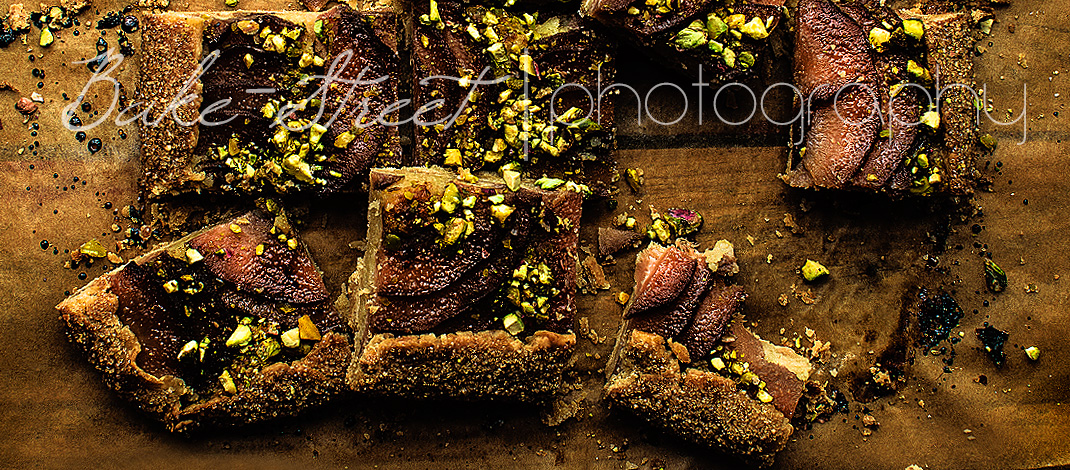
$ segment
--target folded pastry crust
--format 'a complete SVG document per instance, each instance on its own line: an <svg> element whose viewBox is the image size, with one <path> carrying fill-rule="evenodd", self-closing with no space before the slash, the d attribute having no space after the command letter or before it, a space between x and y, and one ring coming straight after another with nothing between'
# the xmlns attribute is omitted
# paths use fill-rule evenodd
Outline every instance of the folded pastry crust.
<svg viewBox="0 0 1070 470"><path fill-rule="evenodd" d="M154 374L147 371L139 359L145 360L143 341L118 317L122 302L119 284L131 282L121 280L131 265L145 265L162 256L167 256L167 247L162 247L95 279L59 304L57 308L68 328L69 339L82 350L90 363L101 373L106 384L126 400L132 402L151 417L163 422L172 432L186 431L199 426L226 426L247 424L283 416L292 416L307 408L324 403L345 388L345 370L351 348L347 336L335 331L325 333L304 357L290 362L276 362L259 370L233 394L218 392L203 395L198 399L191 399L192 391L184 379L171 374ZM208 231L204 230L190 235L170 246L182 244Z"/></svg>

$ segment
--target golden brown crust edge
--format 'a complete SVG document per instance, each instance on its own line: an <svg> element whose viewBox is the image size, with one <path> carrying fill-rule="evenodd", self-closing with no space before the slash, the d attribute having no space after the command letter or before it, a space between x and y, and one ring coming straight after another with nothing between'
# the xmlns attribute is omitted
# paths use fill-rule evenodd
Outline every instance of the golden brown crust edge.
<svg viewBox="0 0 1070 470"><path fill-rule="evenodd" d="M202 56L202 36L204 20L195 15L146 14L143 20L142 49L137 95L137 101L148 108L145 117L138 121L143 173L142 187L150 197L158 197L183 188L196 187L204 181L205 174L196 170L197 158L193 151L198 141L198 129L196 124L185 126L179 124L175 118L191 124L197 120L202 99L202 88L200 80L193 80ZM183 95L193 99L176 107Z"/></svg>
<svg viewBox="0 0 1070 470"><path fill-rule="evenodd" d="M605 387L606 398L616 406L627 409L653 424L694 443L718 448L749 463L764 467L772 465L776 453L783 449L794 430L787 418L772 405L758 402L737 389L734 382L715 373L691 369L681 372L679 361L674 357L661 336L633 330L619 353L618 366Z"/></svg>
<svg viewBox="0 0 1070 470"><path fill-rule="evenodd" d="M204 402L184 407L180 400L186 389L182 379L171 376L157 377L139 368L135 360L142 347L132 331L121 323L116 314L119 304L118 297L111 292L111 276L124 268L119 268L92 281L57 306L68 327L68 336L85 354L90 363L102 373L105 383L124 399L134 403L143 411L165 424L172 431L185 431L201 425L221 426L245 424L295 414L307 408L324 403L345 388L345 368L349 358L350 347L347 338L337 333L329 333L302 359L289 364L277 363L263 369L259 378L233 396L216 395Z"/></svg>
<svg viewBox="0 0 1070 470"><path fill-rule="evenodd" d="M524 341L514 338L502 329L477 332L462 332L439 335L430 334L395 336L391 334L377 334L371 337L362 351L355 355L349 371L349 384L352 389L369 393L418 398L454 398L468 400L502 399L524 401L536 401L547 398L559 390L576 340L575 335L538 331Z"/></svg>

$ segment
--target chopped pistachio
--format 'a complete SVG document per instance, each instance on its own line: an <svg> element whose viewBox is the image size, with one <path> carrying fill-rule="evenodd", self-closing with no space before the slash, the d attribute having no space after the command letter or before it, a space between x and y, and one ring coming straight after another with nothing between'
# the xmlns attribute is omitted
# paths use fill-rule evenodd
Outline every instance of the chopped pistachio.
<svg viewBox="0 0 1070 470"><path fill-rule="evenodd" d="M54 35L48 27L44 27L41 31L39 42L40 47L47 47L51 45L54 41Z"/></svg>
<svg viewBox="0 0 1070 470"><path fill-rule="evenodd" d="M710 51L716 54L720 54L724 49L723 44L717 41L710 40L707 45Z"/></svg>
<svg viewBox="0 0 1070 470"><path fill-rule="evenodd" d="M103 258L107 256L107 250L99 241L94 238L79 247L79 253L86 255L93 258Z"/></svg>
<svg viewBox="0 0 1070 470"><path fill-rule="evenodd" d="M987 148L985 149L992 150L996 148L997 142L996 138L990 134L986 133L980 137L980 142Z"/></svg>
<svg viewBox="0 0 1070 470"><path fill-rule="evenodd" d="M183 346L177 356L177 359L181 360L185 357L198 351L198 341L194 340L191 340Z"/></svg>
<svg viewBox="0 0 1070 470"><path fill-rule="evenodd" d="M916 158L916 163L919 168L925 169L929 167L929 160L926 153L920 153Z"/></svg>
<svg viewBox="0 0 1070 470"><path fill-rule="evenodd" d="M466 208L470 209L474 207L477 200L477 197L474 195L469 195L462 200L461 205Z"/></svg>
<svg viewBox="0 0 1070 470"><path fill-rule="evenodd" d="M695 20L687 27L677 33L673 40L673 44L680 50L687 50L696 48L705 45L708 40L705 26L700 20Z"/></svg>
<svg viewBox="0 0 1070 470"><path fill-rule="evenodd" d="M921 118L921 123L926 125L932 129L936 129L939 128L940 122L940 113L934 110L929 110L924 113Z"/></svg>
<svg viewBox="0 0 1070 470"><path fill-rule="evenodd" d="M254 62L254 58L251 54L247 53L246 53L243 58L244 63L247 68L251 68L251 67Z"/></svg>
<svg viewBox="0 0 1070 470"><path fill-rule="evenodd" d="M869 33L868 38L870 45L878 52L884 52L886 46L891 39L891 34L888 30L881 28L873 28Z"/></svg>
<svg viewBox="0 0 1070 470"><path fill-rule="evenodd" d="M625 180L633 192L639 192L644 184L644 170L641 168L627 168L625 171Z"/></svg>
<svg viewBox="0 0 1070 470"><path fill-rule="evenodd" d="M238 4L238 0L225 0L225 5L229 7L236 7Z"/></svg>
<svg viewBox="0 0 1070 470"><path fill-rule="evenodd" d="M349 131L345 131L337 137L333 143L334 147L339 148L345 148L357 137L353 133Z"/></svg>
<svg viewBox="0 0 1070 470"><path fill-rule="evenodd" d="M535 181L535 185L542 189L549 190L555 189L565 183L565 181L560 179L554 178L544 177Z"/></svg>
<svg viewBox="0 0 1070 470"><path fill-rule="evenodd" d="M926 68L922 67L913 60L908 60L907 67L907 71L913 76L922 82L927 82L931 81L931 74Z"/></svg>
<svg viewBox="0 0 1070 470"><path fill-rule="evenodd" d="M627 304L630 299L630 295L626 292L622 291L618 293L616 300L618 304L623 305Z"/></svg>
<svg viewBox="0 0 1070 470"><path fill-rule="evenodd" d="M318 123L313 123L309 129L309 142L311 145L315 145L319 143L322 137L327 130L326 127Z"/></svg>
<svg viewBox="0 0 1070 470"><path fill-rule="evenodd" d="M241 347L248 344L252 337L252 332L249 326L244 324L239 324L226 341L226 347Z"/></svg>
<svg viewBox="0 0 1070 470"><path fill-rule="evenodd" d="M259 31L259 26L256 21L252 20L244 20L237 22L236 26L237 26L239 30L248 35L256 35Z"/></svg>
<svg viewBox="0 0 1070 470"><path fill-rule="evenodd" d="M298 320L299 337L302 340L320 341L322 337L319 330L308 315L303 315Z"/></svg>
<svg viewBox="0 0 1070 470"><path fill-rule="evenodd" d="M773 397L764 389L760 389L757 393L757 398L763 403L769 403L773 401Z"/></svg>
<svg viewBox="0 0 1070 470"><path fill-rule="evenodd" d="M711 361L711 365L714 369L719 370L723 370L726 366L722 358L718 357L714 357Z"/></svg>
<svg viewBox="0 0 1070 470"><path fill-rule="evenodd" d="M725 18L725 23L729 28L738 30L745 24L746 20L746 16L742 14L732 14Z"/></svg>
<svg viewBox="0 0 1070 470"><path fill-rule="evenodd" d="M922 21L917 19L908 19L903 21L902 26L904 33L913 38L920 41L924 34L924 25Z"/></svg>
<svg viewBox="0 0 1070 470"><path fill-rule="evenodd" d="M514 212L515 208L511 206L503 204L496 204L491 207L491 214L501 222L504 223L507 218Z"/></svg>
<svg viewBox="0 0 1070 470"><path fill-rule="evenodd" d="M286 241L288 249L293 250L297 248L298 244L296 239L292 238Z"/></svg>
<svg viewBox="0 0 1070 470"><path fill-rule="evenodd" d="M709 39L716 39L727 31L728 27L722 19L714 13L710 13L707 17L706 28Z"/></svg>
<svg viewBox="0 0 1070 470"><path fill-rule="evenodd" d="M506 185L511 191L517 191L520 189L521 177L520 172L512 170L505 170L502 175Z"/></svg>
<svg viewBox="0 0 1070 470"><path fill-rule="evenodd" d="M453 213L460 202L460 195L457 186L453 183L449 183L444 189L441 198L441 209L447 213Z"/></svg>
<svg viewBox="0 0 1070 470"><path fill-rule="evenodd" d="M627 10L627 14L633 16L637 15L641 12L640 11L639 9L633 6L634 7L629 7Z"/></svg>
<svg viewBox="0 0 1070 470"><path fill-rule="evenodd" d="M502 194L495 194L493 195L488 197L488 200L493 204L500 204L504 202L505 198L506 197Z"/></svg>
<svg viewBox="0 0 1070 470"><path fill-rule="evenodd" d="M520 70L521 70L530 75L537 75L536 69L532 59L530 55L526 54L523 54L518 57L518 63Z"/></svg>
<svg viewBox="0 0 1070 470"><path fill-rule="evenodd" d="M755 17L738 29L742 32L753 39L759 40L769 36L764 23L760 18Z"/></svg>
<svg viewBox="0 0 1070 470"><path fill-rule="evenodd" d="M257 256L259 256L263 255L265 247L263 243L259 244L255 247L255 252Z"/></svg>
<svg viewBox="0 0 1070 470"><path fill-rule="evenodd" d="M503 317L503 327L508 333L514 336L524 331L524 323L518 315L511 313Z"/></svg>
<svg viewBox="0 0 1070 470"><path fill-rule="evenodd" d="M457 166L461 165L462 161L462 155L460 150L455 148L447 148L444 153L445 157L444 164L448 166Z"/></svg>
<svg viewBox="0 0 1070 470"><path fill-rule="evenodd" d="M275 106L272 102L267 102L260 110L263 117L268 118L273 118L277 110Z"/></svg>
<svg viewBox="0 0 1070 470"><path fill-rule="evenodd" d="M447 245L454 245L464 235L468 227L467 222L462 218L458 217L450 220L445 227L445 230L443 242Z"/></svg>
<svg viewBox="0 0 1070 470"><path fill-rule="evenodd" d="M806 281L813 281L829 274L828 269L818 262L808 259L801 269L803 276Z"/></svg>
<svg viewBox="0 0 1070 470"><path fill-rule="evenodd" d="M295 348L300 346L300 328L294 328L289 330L288 330L280 335L280 338L284 346L288 348Z"/></svg>
<svg viewBox="0 0 1070 470"><path fill-rule="evenodd" d="M724 48L722 52L723 60L726 65L733 68L736 66L736 54L732 49L728 48Z"/></svg>
<svg viewBox="0 0 1070 470"><path fill-rule="evenodd" d="M168 294L178 292L179 288L177 280L169 280L163 284L163 289L164 287L165 292L170 293Z"/></svg>
<svg viewBox="0 0 1070 470"><path fill-rule="evenodd" d="M435 0L429 0L429 12L428 17L429 21L436 23L440 23L442 21L441 18L437 3Z"/></svg>
<svg viewBox="0 0 1070 470"><path fill-rule="evenodd" d="M229 229L234 233L237 234L242 232L242 230L240 226L236 224L232 223L229 225Z"/></svg>
<svg viewBox="0 0 1070 470"><path fill-rule="evenodd" d="M188 248L185 252L186 257L189 264L194 264L204 259L204 257L199 251L194 248Z"/></svg>
<svg viewBox="0 0 1070 470"><path fill-rule="evenodd" d="M224 370L224 372L218 377L225 391L230 394L237 394L237 389L235 383L228 370Z"/></svg>
<svg viewBox="0 0 1070 470"><path fill-rule="evenodd" d="M1033 361L1037 361L1039 359L1041 352L1039 348L1035 346L1030 346L1024 350L1028 358Z"/></svg>
<svg viewBox="0 0 1070 470"><path fill-rule="evenodd" d="M300 57L298 61L298 65L302 68L306 68L313 64L313 54L306 51Z"/></svg>
<svg viewBox="0 0 1070 470"><path fill-rule="evenodd" d="M753 66L755 62L755 57L749 51L745 51L738 54L737 61L741 68L749 68Z"/></svg>

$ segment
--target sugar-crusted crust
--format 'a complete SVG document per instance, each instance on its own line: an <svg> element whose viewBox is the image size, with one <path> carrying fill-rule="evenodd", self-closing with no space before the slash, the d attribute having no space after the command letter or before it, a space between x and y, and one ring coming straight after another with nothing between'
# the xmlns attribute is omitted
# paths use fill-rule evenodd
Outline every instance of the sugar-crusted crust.
<svg viewBox="0 0 1070 470"><path fill-rule="evenodd" d="M199 403L184 405L180 399L187 389L183 379L168 375L157 377L141 369L135 361L142 347L134 333L119 321L117 314L119 299L112 291L112 278L125 267L120 267L92 281L56 307L67 325L69 339L82 350L91 364L102 373L105 383L123 398L136 404L150 416L165 423L171 431L184 431L202 425L222 426L246 424L282 416L294 415L304 409L321 404L345 388L345 370L350 351L349 341L345 336L332 332L325 335L304 358L288 364L278 363L262 369L259 376L234 396L218 395ZM154 251L141 259L155 256L160 251Z"/></svg>
<svg viewBox="0 0 1070 470"><path fill-rule="evenodd" d="M425 397L445 397L469 399L509 399L529 401L547 397L559 389L563 373L576 341L575 335L538 331L524 341L515 338L502 330L489 331L396 336L387 333L374 335L350 365L349 384L353 389L394 396Z"/></svg>
<svg viewBox="0 0 1070 470"><path fill-rule="evenodd" d="M793 431L788 419L771 404L760 403L738 389L734 382L715 373L689 369L681 371L679 363L662 337L633 329L619 353L618 366L605 387L606 396L614 405L628 409L650 422L694 443L716 447L747 462L762 466L772 465L777 452L785 446Z"/></svg>

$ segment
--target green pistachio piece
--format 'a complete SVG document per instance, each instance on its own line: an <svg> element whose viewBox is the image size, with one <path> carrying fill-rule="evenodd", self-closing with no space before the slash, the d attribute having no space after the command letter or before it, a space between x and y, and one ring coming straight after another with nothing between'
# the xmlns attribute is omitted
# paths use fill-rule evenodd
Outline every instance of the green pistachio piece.
<svg viewBox="0 0 1070 470"><path fill-rule="evenodd" d="M457 205L461 202L458 187L452 182L445 187L440 201L442 210L451 214L456 210Z"/></svg>
<svg viewBox="0 0 1070 470"><path fill-rule="evenodd" d="M996 138L990 134L986 133L979 138L980 142L984 145L986 149L991 150L995 149L998 143Z"/></svg>
<svg viewBox="0 0 1070 470"><path fill-rule="evenodd" d="M332 145L337 148L346 148L356 137L356 135L349 131L346 131L338 135Z"/></svg>
<svg viewBox="0 0 1070 470"><path fill-rule="evenodd" d="M701 21L696 20L686 28L677 33L673 40L673 44L680 50L686 50L693 49L706 44L708 40L705 27Z"/></svg>
<svg viewBox="0 0 1070 470"><path fill-rule="evenodd" d="M189 355L197 352L198 348L198 341L192 340L185 344L177 355L177 359L181 360Z"/></svg>
<svg viewBox="0 0 1070 470"><path fill-rule="evenodd" d="M745 24L746 20L745 15L741 14L732 14L725 18L725 23L729 28L738 30Z"/></svg>
<svg viewBox="0 0 1070 470"><path fill-rule="evenodd" d="M921 117L921 122L932 129L936 129L939 128L940 122L940 113L934 110L930 110L925 112Z"/></svg>
<svg viewBox="0 0 1070 470"><path fill-rule="evenodd" d="M565 183L565 181L560 179L554 178L544 177L535 181L535 185L541 188L546 190L550 190L555 189Z"/></svg>
<svg viewBox="0 0 1070 470"><path fill-rule="evenodd" d="M506 185L511 191L518 191L520 188L521 179L521 175L519 172L511 170L505 170L502 175Z"/></svg>
<svg viewBox="0 0 1070 470"><path fill-rule="evenodd" d="M773 401L773 397L766 390L762 389L757 392L756 397L763 403L769 403Z"/></svg>
<svg viewBox="0 0 1070 470"><path fill-rule="evenodd" d="M916 163L919 168L925 169L929 167L929 160L927 154L921 153L916 158Z"/></svg>
<svg viewBox="0 0 1070 470"><path fill-rule="evenodd" d="M252 337L252 331L248 325L240 324L235 329L226 341L226 347L241 347L248 344Z"/></svg>
<svg viewBox="0 0 1070 470"><path fill-rule="evenodd" d="M712 40L708 42L708 49L715 54L719 54L723 52L724 47L722 43Z"/></svg>
<svg viewBox="0 0 1070 470"><path fill-rule="evenodd" d="M300 346L300 332L299 328L295 328L288 330L280 335L280 338L284 346L288 348L295 348Z"/></svg>
<svg viewBox="0 0 1070 470"><path fill-rule="evenodd" d="M814 281L824 276L829 275L829 270L821 264L815 261L808 259L801 269L803 276L806 281Z"/></svg>
<svg viewBox="0 0 1070 470"><path fill-rule="evenodd" d="M1035 361L1039 360L1041 352L1039 348L1035 346L1030 346L1024 350L1027 356L1030 360Z"/></svg>
<svg viewBox="0 0 1070 470"><path fill-rule="evenodd" d="M169 280L163 284L164 291L169 294L177 292L179 288L177 280Z"/></svg>
<svg viewBox="0 0 1070 470"><path fill-rule="evenodd" d="M315 123L310 126L309 131L310 132L309 139L310 144L315 145L319 143L322 136L327 130L326 127L317 123Z"/></svg>
<svg viewBox="0 0 1070 470"><path fill-rule="evenodd" d="M226 392L230 394L237 394L237 389L235 383L228 370L224 370L224 371L219 377L220 382Z"/></svg>
<svg viewBox="0 0 1070 470"><path fill-rule="evenodd" d="M923 22L917 19L907 19L903 21L902 26L904 33L916 40L920 41L924 34L925 30Z"/></svg>
<svg viewBox="0 0 1070 470"><path fill-rule="evenodd" d="M918 64L913 60L908 60L907 67L907 71L913 76L918 79L919 82L926 83L930 82L932 79L929 70L923 67Z"/></svg>
<svg viewBox="0 0 1070 470"><path fill-rule="evenodd" d="M737 62L741 68L749 68L753 66L755 62L755 58L749 51L744 51L739 54L737 58Z"/></svg>
<svg viewBox="0 0 1070 470"><path fill-rule="evenodd" d="M716 39L726 32L728 28L727 24L715 13L710 13L707 17L706 28L709 39Z"/></svg>
<svg viewBox="0 0 1070 470"><path fill-rule="evenodd" d="M723 60L728 67L735 68L736 64L736 53L732 49L728 48L724 48L722 52Z"/></svg>
<svg viewBox="0 0 1070 470"><path fill-rule="evenodd" d="M888 30L881 28L874 28L869 32L868 39L871 45L877 52L884 52L886 46L891 39L891 34Z"/></svg>
<svg viewBox="0 0 1070 470"><path fill-rule="evenodd" d="M238 0L225 0L225 5L229 7L236 7L238 4Z"/></svg>
<svg viewBox="0 0 1070 470"><path fill-rule="evenodd" d="M256 352L258 357L265 361L277 355L281 352L281 346L279 342L271 338L267 338L258 345Z"/></svg>
<svg viewBox="0 0 1070 470"><path fill-rule="evenodd" d="M447 148L444 153L445 158L443 163L448 166L460 166L462 162L462 155L460 150L455 148Z"/></svg>
<svg viewBox="0 0 1070 470"><path fill-rule="evenodd" d="M718 357L715 357L711 359L711 366L716 370L723 370L726 366L722 358Z"/></svg>
<svg viewBox="0 0 1070 470"><path fill-rule="evenodd" d="M496 204L491 207L491 214L502 223L504 224L508 217L514 212L515 208L511 206L503 204Z"/></svg>
<svg viewBox="0 0 1070 470"><path fill-rule="evenodd" d="M503 327L508 333L514 336L524 331L524 323L518 315L510 313L503 317Z"/></svg>
<svg viewBox="0 0 1070 470"><path fill-rule="evenodd" d="M437 23L441 21L441 17L438 8L437 2L434 0L430 0L429 5L429 12L428 17L429 21Z"/></svg>
<svg viewBox="0 0 1070 470"><path fill-rule="evenodd" d="M459 241L460 239L465 233L468 227L467 222L462 218L458 217L450 220L446 226L443 240L445 245L452 245Z"/></svg>
<svg viewBox="0 0 1070 470"><path fill-rule="evenodd" d="M54 41L54 35L49 28L45 27L41 31L39 42L40 47L47 47L51 45Z"/></svg>
<svg viewBox="0 0 1070 470"><path fill-rule="evenodd" d="M530 55L526 54L521 54L518 58L519 69L530 75L537 75L535 66Z"/></svg>
<svg viewBox="0 0 1070 470"><path fill-rule="evenodd" d="M204 259L204 257L199 251L194 248L188 248L185 252L188 264L194 264Z"/></svg>
<svg viewBox="0 0 1070 470"><path fill-rule="evenodd" d="M739 31L755 40L760 40L768 37L769 34L763 21L759 17L755 17L738 29L741 30Z"/></svg>
<svg viewBox="0 0 1070 470"><path fill-rule="evenodd" d="M93 258L103 258L107 256L107 250L99 241L94 238L79 247L79 253L86 255Z"/></svg>

